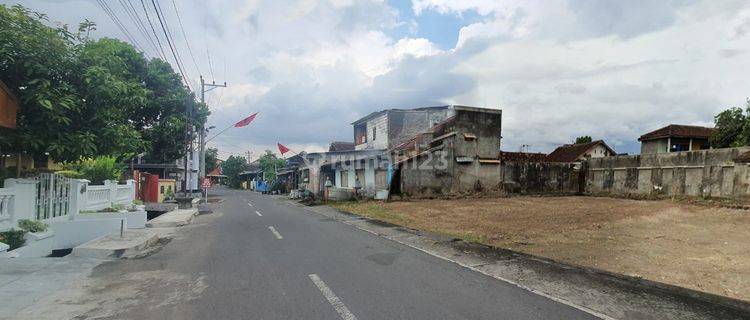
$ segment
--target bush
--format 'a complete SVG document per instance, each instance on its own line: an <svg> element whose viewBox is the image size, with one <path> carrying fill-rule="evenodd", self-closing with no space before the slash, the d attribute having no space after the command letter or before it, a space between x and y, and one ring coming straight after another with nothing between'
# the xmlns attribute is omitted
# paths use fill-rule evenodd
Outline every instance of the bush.
<svg viewBox="0 0 750 320"><path fill-rule="evenodd" d="M34 233L39 232L43 232L47 230L48 226L43 222L38 220L22 219L17 222L19 223L18 224L19 228L25 231Z"/></svg>
<svg viewBox="0 0 750 320"><path fill-rule="evenodd" d="M83 179L83 175L79 172L74 170L62 170L64 171L59 171L55 172L56 174L61 175L68 178L79 179Z"/></svg>
<svg viewBox="0 0 750 320"><path fill-rule="evenodd" d="M115 157L107 156L101 156L94 158L82 158L75 162L65 164L65 171L62 171L74 178L86 179L90 181L92 185L100 185L106 180L119 180L123 170L124 169L122 165L117 163Z"/></svg>
<svg viewBox="0 0 750 320"><path fill-rule="evenodd" d="M13 250L18 248L24 245L25 243L24 235L26 232L22 230L11 229L10 231L0 232L0 241L6 244L10 247L9 250Z"/></svg>
<svg viewBox="0 0 750 320"><path fill-rule="evenodd" d="M111 203L111 206L107 208L102 209L101 212L118 212L121 210L125 209L125 207L123 204L117 203Z"/></svg>

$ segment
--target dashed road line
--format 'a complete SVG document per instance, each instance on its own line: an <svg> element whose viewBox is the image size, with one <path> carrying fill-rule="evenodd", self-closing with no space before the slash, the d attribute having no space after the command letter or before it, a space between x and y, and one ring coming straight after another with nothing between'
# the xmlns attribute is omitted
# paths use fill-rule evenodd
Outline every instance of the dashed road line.
<svg viewBox="0 0 750 320"><path fill-rule="evenodd" d="M350 312L350 311L328 286L323 282L317 274L310 274L308 276L321 292L326 299L334 308L339 314L343 320L357 320L356 316Z"/></svg>
<svg viewBox="0 0 750 320"><path fill-rule="evenodd" d="M252 207L253 205L252 204L248 202L248 206Z"/></svg>
<svg viewBox="0 0 750 320"><path fill-rule="evenodd" d="M255 211L255 212L258 216L262 216L262 215L259 211Z"/></svg>
<svg viewBox="0 0 750 320"><path fill-rule="evenodd" d="M279 232L272 226L270 226L268 227L275 236L276 238L280 240L283 239L283 238Z"/></svg>

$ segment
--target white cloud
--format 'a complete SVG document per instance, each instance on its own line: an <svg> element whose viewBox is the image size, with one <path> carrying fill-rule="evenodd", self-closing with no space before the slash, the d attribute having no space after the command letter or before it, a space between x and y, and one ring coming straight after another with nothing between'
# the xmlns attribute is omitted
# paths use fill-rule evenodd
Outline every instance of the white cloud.
<svg viewBox="0 0 750 320"><path fill-rule="evenodd" d="M636 151L637 136L667 123L710 124L713 114L725 107L743 105L750 91L745 70L750 70L750 3L743 0L638 1L494 0L413 0L412 10L418 16L402 22L397 11L382 0L362 1L338 0L303 1L239 0L212 1L210 6L199 0L177 0L183 21L196 21L185 26L203 75L210 80L206 50L211 52L216 81L228 81L229 88L215 90L209 95L212 109L211 124L223 128L252 112L260 111L259 120L246 128L229 131L214 143L226 152L244 153L248 148L258 154L265 149L275 150L276 141L302 149L323 150L331 140L352 140L350 122L372 111L388 107L410 107L451 103L504 108L503 145L508 151L529 143L537 151L550 151L555 144L566 143L579 134L607 139L618 151ZM86 1L27 1L20 2L73 25L87 16L99 22L98 35L123 37L99 8ZM454 49L441 51L428 39L414 34L427 10L460 17L474 12L480 17L454 31L459 38ZM199 78L187 58L182 36L175 37L193 83ZM405 24L414 32L409 36L393 37L393 28ZM173 27L177 23L173 11L165 9L166 18Z"/></svg>
<svg viewBox="0 0 750 320"><path fill-rule="evenodd" d="M396 43L394 47L395 52L394 56L398 59L400 59L408 55L418 58L435 55L443 52L433 44L433 43L426 39L422 38L412 39L414 38L403 38Z"/></svg>

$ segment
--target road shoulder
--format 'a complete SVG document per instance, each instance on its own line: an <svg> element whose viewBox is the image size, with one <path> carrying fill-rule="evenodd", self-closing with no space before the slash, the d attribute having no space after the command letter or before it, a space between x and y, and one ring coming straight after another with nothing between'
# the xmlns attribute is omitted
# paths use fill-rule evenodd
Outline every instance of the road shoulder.
<svg viewBox="0 0 750 320"><path fill-rule="evenodd" d="M391 240L443 259L450 261L467 268L581 310L604 319L634 318L731 319L744 319L746 314L738 310L654 289L636 286L631 283L611 278L526 255L488 249L484 246L466 242L452 238L411 229L342 212L326 206L305 207L293 201L278 199L288 205L300 206L309 212L329 218L362 230Z"/></svg>

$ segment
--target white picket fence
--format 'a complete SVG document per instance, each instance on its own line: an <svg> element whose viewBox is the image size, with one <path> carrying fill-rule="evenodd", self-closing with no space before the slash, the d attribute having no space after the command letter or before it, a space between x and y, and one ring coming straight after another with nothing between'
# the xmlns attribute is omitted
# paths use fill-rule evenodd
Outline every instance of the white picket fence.
<svg viewBox="0 0 750 320"><path fill-rule="evenodd" d="M50 189L47 181L55 177L42 177L42 179L5 179L5 188L0 188L0 231L16 227L18 219L36 219L46 221L74 220L81 211L97 211L107 208L120 205L124 206L132 203L135 198L135 184L133 180L128 180L126 184L119 184L115 181L107 181L101 186L89 186L87 180L77 179L59 179L54 181L59 182L64 181L64 188L56 187ZM52 212L46 208L53 208Z"/></svg>

